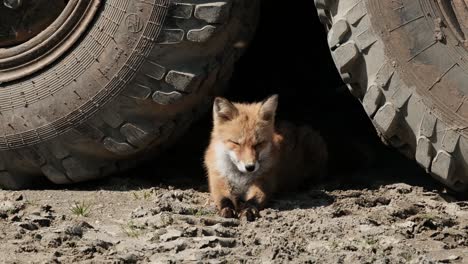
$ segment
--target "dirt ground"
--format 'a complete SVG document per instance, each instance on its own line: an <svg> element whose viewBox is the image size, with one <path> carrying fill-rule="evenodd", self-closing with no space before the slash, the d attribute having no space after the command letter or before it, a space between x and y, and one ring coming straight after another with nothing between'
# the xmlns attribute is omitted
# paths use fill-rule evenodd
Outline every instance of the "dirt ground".
<svg viewBox="0 0 468 264"><path fill-rule="evenodd" d="M45 186L38 190L16 191L0 191L0 248L2 263L294 263L468 263L468 203L465 197L456 198L422 172L413 164L395 154L378 154L381 162L353 173L333 177L323 184L310 187L307 191L283 195L275 198L268 209L261 212L261 218L254 222L220 218L216 216L214 208L208 201L207 184L197 155L181 157L185 166L180 166L179 161L172 158L178 152L169 153L157 163L149 164L125 175L67 187Z"/></svg>

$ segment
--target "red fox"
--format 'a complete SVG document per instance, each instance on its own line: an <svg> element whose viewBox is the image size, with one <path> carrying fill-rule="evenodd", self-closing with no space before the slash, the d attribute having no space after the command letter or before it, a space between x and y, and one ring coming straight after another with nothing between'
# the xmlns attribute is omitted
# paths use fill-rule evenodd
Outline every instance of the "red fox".
<svg viewBox="0 0 468 264"><path fill-rule="evenodd" d="M248 104L238 103L232 103L226 99L219 97L215 98L213 108L213 127L210 143L205 153L204 164L207 172L211 197L218 209L219 215L229 218L242 217L250 221L255 220L259 215L259 210L263 209L274 192L292 190L302 184L306 179L323 177L326 171L328 156L327 147L324 140L319 133L306 126L297 127L287 122L279 122L275 126L275 118L278 101L278 95L274 95L261 102Z"/></svg>

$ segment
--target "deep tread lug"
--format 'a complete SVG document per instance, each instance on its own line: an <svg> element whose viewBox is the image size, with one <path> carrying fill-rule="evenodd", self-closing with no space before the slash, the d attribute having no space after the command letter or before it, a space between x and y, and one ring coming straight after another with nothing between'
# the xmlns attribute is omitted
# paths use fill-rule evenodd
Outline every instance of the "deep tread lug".
<svg viewBox="0 0 468 264"><path fill-rule="evenodd" d="M389 103L386 103L378 110L374 118L374 123L378 126L385 136L389 138L395 134L395 130L397 127L397 111L393 104Z"/></svg>
<svg viewBox="0 0 468 264"><path fill-rule="evenodd" d="M158 38L158 44L176 44L182 42L183 39L185 34L184 30L180 29L163 29L160 34Z"/></svg>
<svg viewBox="0 0 468 264"><path fill-rule="evenodd" d="M222 23L226 21L229 16L229 13L231 4L223 1L224 2L217 2L205 4L200 4L195 7L194 16L199 19L202 20L206 21L208 23Z"/></svg>
<svg viewBox="0 0 468 264"><path fill-rule="evenodd" d="M185 3L172 3L169 8L168 15L174 18L188 19L192 17L192 14L194 9L194 5Z"/></svg>
<svg viewBox="0 0 468 264"><path fill-rule="evenodd" d="M141 84L134 84L122 94L128 97L141 100L145 100L148 99L151 94L151 88L145 86Z"/></svg>
<svg viewBox="0 0 468 264"><path fill-rule="evenodd" d="M360 55L358 50L356 46L353 42L348 42L338 47L333 53L336 62L338 66L339 64L339 69L341 73L346 72L350 69L359 56Z"/></svg>
<svg viewBox="0 0 468 264"><path fill-rule="evenodd" d="M194 29L190 30L187 34L187 38L189 41L196 42L205 42L212 37L212 36L216 31L216 27L209 25L207 25L200 29Z"/></svg>
<svg viewBox="0 0 468 264"><path fill-rule="evenodd" d="M339 44L341 44L344 38L349 31L350 29L348 24L346 20L342 19L341 19L334 23L328 34L328 43L330 47L334 47L338 45Z"/></svg>
<svg viewBox="0 0 468 264"><path fill-rule="evenodd" d="M422 167L426 169L426 173L430 171L430 169L432 158L432 145L429 139L423 136L417 139L417 145L415 157L416 160Z"/></svg>
<svg viewBox="0 0 468 264"><path fill-rule="evenodd" d="M432 163L431 170L431 172L440 177L445 181L450 182L451 182L451 177L453 170L452 161L453 159L451 155L445 151L441 150L442 151L438 151Z"/></svg>
<svg viewBox="0 0 468 264"><path fill-rule="evenodd" d="M68 157L62 161L62 164L65 169L68 176L72 180L77 182L82 181L88 179L95 179L99 177L99 170L95 169L97 170L90 169L86 166L83 165L79 160L72 157Z"/></svg>
<svg viewBox="0 0 468 264"><path fill-rule="evenodd" d="M392 97L394 106L399 109L403 107L404 104L408 101L412 94L411 93L409 89L404 89L400 87L399 89L395 91Z"/></svg>
<svg viewBox="0 0 468 264"><path fill-rule="evenodd" d="M136 152L136 149L127 143L125 142L119 142L110 137L106 137L103 142L104 145L106 149L118 155L128 155L132 154Z"/></svg>
<svg viewBox="0 0 468 264"><path fill-rule="evenodd" d="M376 39L375 34L368 29L362 33L356 36L355 40L356 44L361 51L368 49L370 46L377 42L377 37Z"/></svg>
<svg viewBox="0 0 468 264"><path fill-rule="evenodd" d="M460 136L455 130L451 129L447 129L443 137L442 144L442 148L449 153L453 153L457 147Z"/></svg>
<svg viewBox="0 0 468 264"><path fill-rule="evenodd" d="M428 112L426 112L422 120L420 128L420 135L428 138L432 137L435 129L437 120L435 116Z"/></svg>
<svg viewBox="0 0 468 264"><path fill-rule="evenodd" d="M360 2L356 5L350 10L348 12L346 15L346 18L348 22L352 25L358 24L357 23L358 21L364 17L367 13L364 1L358 1Z"/></svg>
<svg viewBox="0 0 468 264"><path fill-rule="evenodd" d="M167 83L172 85L176 90L188 93L192 91L190 85L195 78L195 74L177 71L169 71L165 79Z"/></svg>
<svg viewBox="0 0 468 264"><path fill-rule="evenodd" d="M122 134L126 137L127 141L131 144L138 147L144 147L150 140L151 142L150 134L142 129L130 123L127 123L122 126L120 130Z"/></svg>
<svg viewBox="0 0 468 264"><path fill-rule="evenodd" d="M376 78L375 83L385 88L388 84L394 74L394 69L392 65L388 62L385 62L381 68L379 70L376 75Z"/></svg>
<svg viewBox="0 0 468 264"><path fill-rule="evenodd" d="M383 97L383 93L377 85L373 84L369 88L363 99L363 105L366 112L369 116L373 116L380 105Z"/></svg>
<svg viewBox="0 0 468 264"><path fill-rule="evenodd" d="M45 164L45 165L41 167L41 171L46 175L49 180L56 184L68 184L73 182L65 175L65 173L59 170L53 166L49 165L50 164Z"/></svg>

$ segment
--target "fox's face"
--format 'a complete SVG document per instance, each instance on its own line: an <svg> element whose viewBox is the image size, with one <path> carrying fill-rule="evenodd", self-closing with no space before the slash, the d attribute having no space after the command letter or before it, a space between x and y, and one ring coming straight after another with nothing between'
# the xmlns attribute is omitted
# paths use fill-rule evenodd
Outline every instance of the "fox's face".
<svg viewBox="0 0 468 264"><path fill-rule="evenodd" d="M213 113L214 117L214 130L213 137L216 142L216 154L221 167L229 171L234 169L243 174L253 174L258 171L266 168L271 165L270 159L271 155L274 132L274 120L278 101L278 97L275 95L261 103L247 104L234 104L223 98L215 98Z"/></svg>

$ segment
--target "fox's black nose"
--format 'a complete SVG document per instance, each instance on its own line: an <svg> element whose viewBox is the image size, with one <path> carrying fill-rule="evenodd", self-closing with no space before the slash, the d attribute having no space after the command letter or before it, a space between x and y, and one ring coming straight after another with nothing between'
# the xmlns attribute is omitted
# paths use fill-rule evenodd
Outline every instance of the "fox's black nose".
<svg viewBox="0 0 468 264"><path fill-rule="evenodd" d="M246 166L245 164L245 169L249 172L253 172L255 169L255 164L247 164Z"/></svg>

